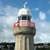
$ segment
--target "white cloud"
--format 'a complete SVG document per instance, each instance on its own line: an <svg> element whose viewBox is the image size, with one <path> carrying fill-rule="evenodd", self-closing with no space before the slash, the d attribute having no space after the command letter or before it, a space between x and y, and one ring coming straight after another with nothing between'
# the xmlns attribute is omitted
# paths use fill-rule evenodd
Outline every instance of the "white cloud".
<svg viewBox="0 0 50 50"><path fill-rule="evenodd" d="M8 41L12 42L15 41L14 35L13 35L12 31L14 22L17 20L17 14L19 9L17 7L13 7L8 5L8 6L5 7L1 6L0 12L4 12L2 13L0 13L1 14L3 15L1 16L0 17L0 42L10 42Z"/></svg>
<svg viewBox="0 0 50 50"><path fill-rule="evenodd" d="M38 31L34 37L34 43L40 43L41 41L40 35L41 37L41 35Z"/></svg>
<svg viewBox="0 0 50 50"><path fill-rule="evenodd" d="M36 25L36 35L34 36L35 38L34 39L35 41L33 42L38 43L45 43L46 41L46 43L50 42L49 38L50 40L50 22L48 22L44 20L42 21L38 19L33 20L35 21Z"/></svg>
<svg viewBox="0 0 50 50"><path fill-rule="evenodd" d="M50 39L49 41L50 37L50 34L42 33L41 32L41 37L40 37L42 41L40 42L47 43L50 41Z"/></svg>
<svg viewBox="0 0 50 50"><path fill-rule="evenodd" d="M46 27L46 25L45 21L41 22L40 21L40 25L42 28Z"/></svg>
<svg viewBox="0 0 50 50"><path fill-rule="evenodd" d="M39 13L39 17L41 21L42 20L46 19L46 14L40 11Z"/></svg>
<svg viewBox="0 0 50 50"><path fill-rule="evenodd" d="M38 11L40 9L38 8L33 8L32 10Z"/></svg>

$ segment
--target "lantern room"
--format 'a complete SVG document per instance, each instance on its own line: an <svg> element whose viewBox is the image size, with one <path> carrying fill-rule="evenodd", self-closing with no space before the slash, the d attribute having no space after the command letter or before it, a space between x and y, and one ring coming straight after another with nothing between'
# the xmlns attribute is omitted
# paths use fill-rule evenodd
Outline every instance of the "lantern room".
<svg viewBox="0 0 50 50"><path fill-rule="evenodd" d="M21 8L18 13L18 20L29 20L30 21L31 20L31 16L30 9L26 7L27 2L26 4L25 2L24 7L25 8Z"/></svg>
<svg viewBox="0 0 50 50"><path fill-rule="evenodd" d="M27 2L26 4L25 2L24 7L24 8L19 9L18 16L18 21L14 23L14 28L20 26L22 26L33 27L35 28L35 23L33 22L31 22L32 15L31 14L30 9L26 7Z"/></svg>

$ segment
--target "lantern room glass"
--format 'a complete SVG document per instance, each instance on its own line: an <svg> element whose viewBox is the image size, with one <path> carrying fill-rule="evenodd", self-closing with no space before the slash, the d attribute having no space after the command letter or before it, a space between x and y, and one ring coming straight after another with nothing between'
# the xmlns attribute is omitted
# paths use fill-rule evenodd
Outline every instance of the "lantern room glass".
<svg viewBox="0 0 50 50"><path fill-rule="evenodd" d="M31 16L26 16L24 15L19 17L18 16L18 20L29 20L29 22L31 18L29 17Z"/></svg>
<svg viewBox="0 0 50 50"><path fill-rule="evenodd" d="M22 20L27 20L27 16L22 16Z"/></svg>

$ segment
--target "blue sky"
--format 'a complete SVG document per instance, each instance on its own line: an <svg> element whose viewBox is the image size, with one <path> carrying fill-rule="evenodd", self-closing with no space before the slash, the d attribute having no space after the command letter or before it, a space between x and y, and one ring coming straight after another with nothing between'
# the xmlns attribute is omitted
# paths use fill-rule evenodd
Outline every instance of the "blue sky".
<svg viewBox="0 0 50 50"><path fill-rule="evenodd" d="M28 4L27 4L27 7L29 7L30 10L32 14L32 21L34 21L36 23L36 34L34 39L35 39L35 43L38 43L41 42L41 43L45 43L45 42L47 43L50 42L49 38L50 39L50 0L0 0L0 37L1 39L0 39L0 42L8 42L9 40L10 42L16 41L14 40L15 38L14 35L12 33L13 24L17 20L17 13L18 13L18 11L20 9L20 7L23 7L24 3L27 2ZM4 39L6 39L4 40ZM3 34L4 33L4 34ZM13 38L12 37L13 37ZM11 39L12 38L12 39ZM8 40L7 39L8 39Z"/></svg>
<svg viewBox="0 0 50 50"><path fill-rule="evenodd" d="M22 5L26 2L28 2L27 6L31 9L32 14L34 17L35 19L37 17L38 19L38 12L41 11L45 13L46 13L47 18L46 19L48 22L50 19L49 18L50 14L48 14L48 12L50 8L50 0L0 0L0 1L2 5L2 6L6 7L4 6L10 5L14 7L18 7L19 8L24 6ZM39 8L39 11L36 12L32 10L34 8ZM36 15L35 16L35 14L36 14Z"/></svg>

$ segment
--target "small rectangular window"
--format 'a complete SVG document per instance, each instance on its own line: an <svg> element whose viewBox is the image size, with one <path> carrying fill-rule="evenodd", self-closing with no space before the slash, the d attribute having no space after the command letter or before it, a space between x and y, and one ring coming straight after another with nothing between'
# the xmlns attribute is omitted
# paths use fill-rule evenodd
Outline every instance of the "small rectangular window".
<svg viewBox="0 0 50 50"><path fill-rule="evenodd" d="M22 16L22 20L26 20L26 16Z"/></svg>
<svg viewBox="0 0 50 50"><path fill-rule="evenodd" d="M30 17L28 15L28 19L30 22Z"/></svg>
<svg viewBox="0 0 50 50"><path fill-rule="evenodd" d="M21 20L21 17L18 17L18 20Z"/></svg>

